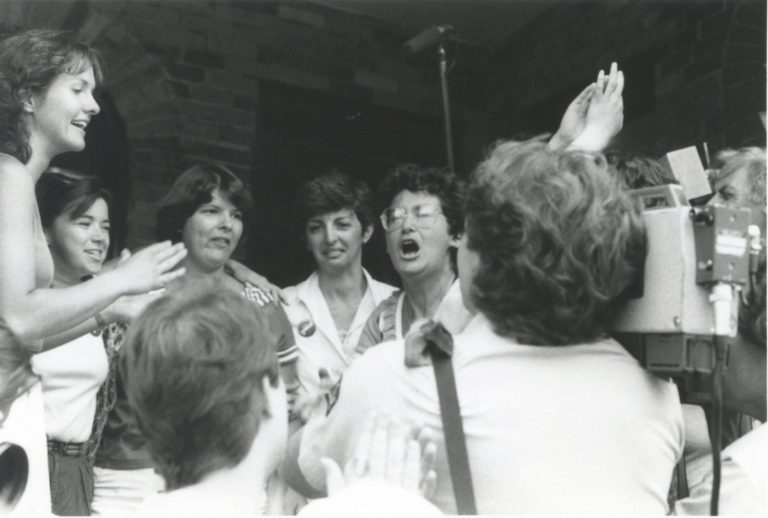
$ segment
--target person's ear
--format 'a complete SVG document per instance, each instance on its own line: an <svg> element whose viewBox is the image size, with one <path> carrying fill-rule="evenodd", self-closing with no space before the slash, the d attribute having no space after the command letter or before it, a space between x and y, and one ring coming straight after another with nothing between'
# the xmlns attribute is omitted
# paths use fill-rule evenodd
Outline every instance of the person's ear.
<svg viewBox="0 0 768 518"><path fill-rule="evenodd" d="M36 105L35 97L32 93L27 90L20 91L20 96L22 100L22 109L24 113L30 114L34 113Z"/></svg>
<svg viewBox="0 0 768 518"><path fill-rule="evenodd" d="M451 247L458 248L460 243L463 236L463 232L457 232L456 234L452 235L449 243L449 247Z"/></svg>
<svg viewBox="0 0 768 518"><path fill-rule="evenodd" d="M374 232L374 226L373 224L369 224L364 230L363 235L363 243L367 243L370 239L372 236Z"/></svg>

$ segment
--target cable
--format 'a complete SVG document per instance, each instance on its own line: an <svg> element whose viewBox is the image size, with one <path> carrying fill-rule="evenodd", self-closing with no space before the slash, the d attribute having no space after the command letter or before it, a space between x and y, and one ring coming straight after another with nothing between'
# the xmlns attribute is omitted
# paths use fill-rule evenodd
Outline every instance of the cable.
<svg viewBox="0 0 768 518"><path fill-rule="evenodd" d="M710 432L713 466L713 477L712 490L710 504L710 515L717 516L719 507L719 495L721 479L721 466L722 424L723 415L722 400L722 382L724 365L728 354L729 344L718 335L713 335L713 342L715 350L715 364L712 376L711 393L712 391L712 418L713 416L712 428Z"/></svg>

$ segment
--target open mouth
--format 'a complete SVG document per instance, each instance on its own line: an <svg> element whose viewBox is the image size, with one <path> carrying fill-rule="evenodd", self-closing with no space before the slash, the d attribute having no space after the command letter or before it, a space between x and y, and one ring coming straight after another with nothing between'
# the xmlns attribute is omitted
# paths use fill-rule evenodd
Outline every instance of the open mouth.
<svg viewBox="0 0 768 518"><path fill-rule="evenodd" d="M103 257L103 250L90 249L89 250L85 250L84 253L91 258L98 261L101 261Z"/></svg>
<svg viewBox="0 0 768 518"><path fill-rule="evenodd" d="M400 244L401 255L405 258L411 258L416 256L419 252L420 248L418 244L415 240L409 239L403 239Z"/></svg>
<svg viewBox="0 0 768 518"><path fill-rule="evenodd" d="M80 120L76 120L72 122L72 125L84 131L85 131L88 124L88 121Z"/></svg>
<svg viewBox="0 0 768 518"><path fill-rule="evenodd" d="M211 241L212 242L217 245L223 247L228 247L231 243L230 239L222 237L218 237L216 238L212 238Z"/></svg>

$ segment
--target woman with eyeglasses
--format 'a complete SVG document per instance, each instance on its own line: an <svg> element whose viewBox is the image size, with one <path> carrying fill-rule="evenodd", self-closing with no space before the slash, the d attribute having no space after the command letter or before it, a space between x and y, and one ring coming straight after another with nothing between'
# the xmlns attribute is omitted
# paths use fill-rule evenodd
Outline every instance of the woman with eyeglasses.
<svg viewBox="0 0 768 518"><path fill-rule="evenodd" d="M452 332L459 332L470 319L469 313L462 304L455 266L455 252L463 231L463 183L452 173L441 169L421 167L413 164L397 166L384 180L379 191L380 200L388 203L380 218L384 230L388 254L403 283L403 288L381 303L368 320L356 348L356 353L361 354L368 348L381 342L403 338L414 321L421 318L432 318L440 311L444 322Z"/></svg>
<svg viewBox="0 0 768 518"><path fill-rule="evenodd" d="M322 391L321 386L336 382L353 358L354 350L368 317L380 303L394 292L395 288L372 278L362 265L363 247L375 230L370 190L367 185L344 174L333 172L315 178L302 185L297 198L298 220L302 224L303 238L317 265L317 270L301 283L284 290L292 306L303 304L307 309L316 327L313 334L304 332L297 338L299 347L298 373L304 391L310 397ZM329 380L321 380L320 369L328 374Z"/></svg>

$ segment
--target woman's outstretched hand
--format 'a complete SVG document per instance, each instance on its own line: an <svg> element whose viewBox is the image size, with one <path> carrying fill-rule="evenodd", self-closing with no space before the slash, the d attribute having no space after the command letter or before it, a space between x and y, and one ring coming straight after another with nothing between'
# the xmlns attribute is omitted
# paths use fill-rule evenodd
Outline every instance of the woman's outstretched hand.
<svg viewBox="0 0 768 518"><path fill-rule="evenodd" d="M133 295L143 293L162 288L181 276L185 274L185 268L174 269L186 255L187 251L183 243L172 244L168 241L151 245L133 254L126 250L121 253L121 257L116 268L109 273L117 278L118 285L122 288L123 295Z"/></svg>

